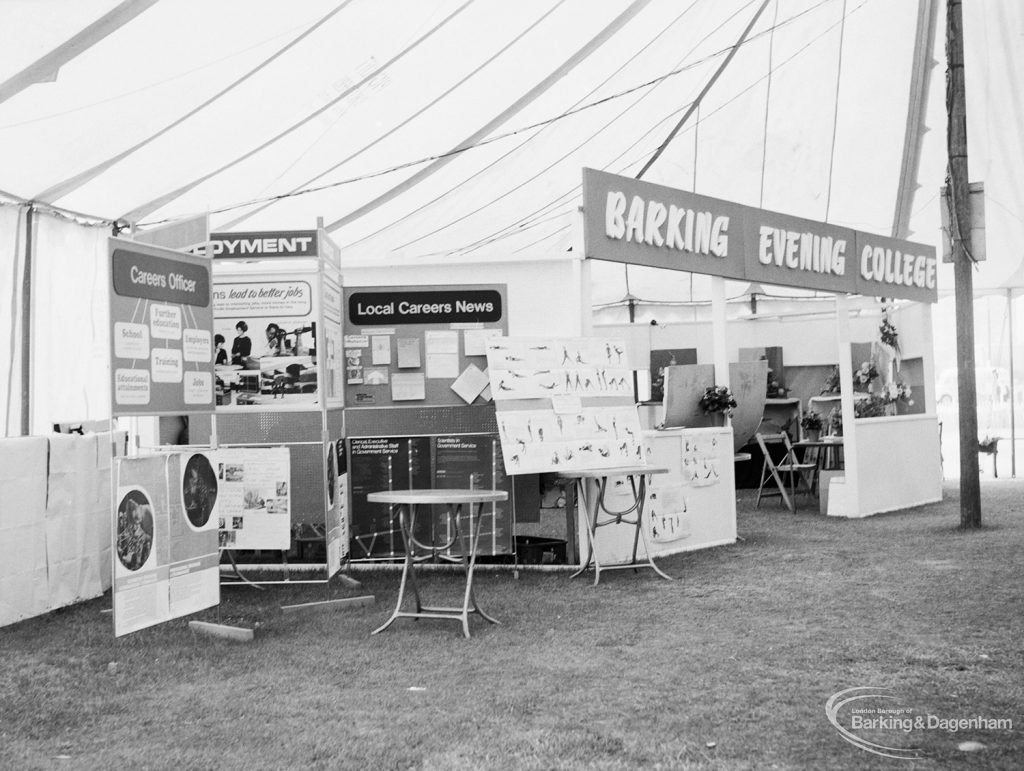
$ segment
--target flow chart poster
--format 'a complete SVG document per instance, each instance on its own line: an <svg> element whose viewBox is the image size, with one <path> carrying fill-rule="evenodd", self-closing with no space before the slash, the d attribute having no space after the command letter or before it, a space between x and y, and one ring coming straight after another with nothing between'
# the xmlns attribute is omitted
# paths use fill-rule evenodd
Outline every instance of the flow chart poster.
<svg viewBox="0 0 1024 771"><path fill-rule="evenodd" d="M202 257L125 240L111 238L109 242L109 271L111 279L110 309L112 397L113 415L173 415L212 411L214 406L213 316L209 259Z"/></svg>

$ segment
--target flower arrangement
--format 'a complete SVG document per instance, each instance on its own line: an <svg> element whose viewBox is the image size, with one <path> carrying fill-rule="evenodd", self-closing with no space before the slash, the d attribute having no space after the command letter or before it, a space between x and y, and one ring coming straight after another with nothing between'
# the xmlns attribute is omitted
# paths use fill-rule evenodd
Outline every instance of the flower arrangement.
<svg viewBox="0 0 1024 771"><path fill-rule="evenodd" d="M841 393L840 372L838 365L837 364L827 378L820 392L821 395L830 395Z"/></svg>
<svg viewBox="0 0 1024 771"><path fill-rule="evenodd" d="M912 390L908 385L902 382L894 382L883 385L880 396L887 402L891 404L901 401L909 405L913 405Z"/></svg>
<svg viewBox="0 0 1024 771"><path fill-rule="evenodd" d="M708 386L705 389L699 403L704 414L722 413L728 416L732 416L732 410L738 405L729 388L724 386Z"/></svg>
<svg viewBox="0 0 1024 771"><path fill-rule="evenodd" d="M869 390L872 383L879 375L878 371L873 363L865 361L861 365L853 374L854 389L857 391L865 391Z"/></svg>
<svg viewBox="0 0 1024 771"><path fill-rule="evenodd" d="M812 409L803 415L800 422L801 427L806 431L821 431L824 425L824 421L821 415Z"/></svg>
<svg viewBox="0 0 1024 771"><path fill-rule="evenodd" d="M899 336L896 328L887 315L883 316L879 328L879 339L881 343L890 347L898 354L900 353Z"/></svg>
<svg viewBox="0 0 1024 771"><path fill-rule="evenodd" d="M871 394L865 399L857 400L854 404L854 412L856 418L860 418L881 417L889 414L889 403L882 395L876 394Z"/></svg>

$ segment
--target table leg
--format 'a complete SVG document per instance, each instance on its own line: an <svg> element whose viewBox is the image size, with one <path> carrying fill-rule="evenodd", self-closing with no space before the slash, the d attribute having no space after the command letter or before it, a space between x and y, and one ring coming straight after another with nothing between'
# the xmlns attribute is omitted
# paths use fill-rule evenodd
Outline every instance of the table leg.
<svg viewBox="0 0 1024 771"><path fill-rule="evenodd" d="M501 623L487 614L480 608L476 598L473 586L473 582L484 503L477 503L475 514L471 503L470 508L469 526L470 528L468 548L461 534L461 529L458 530L460 541L463 545L463 562L466 573L466 584L461 617L464 634L468 639L470 635L468 620L469 614L474 612L490 623L495 624ZM456 529L458 520L456 516Z"/></svg>
<svg viewBox="0 0 1024 771"><path fill-rule="evenodd" d="M404 509L401 504L397 505L400 529L405 547L405 557L399 591L395 609L392 614L384 624L372 631L371 635L377 634L385 630L398 618L402 615L401 609L403 604L407 582L411 582L417 606L417 613L421 610L420 598L415 579L412 548L412 538L407 536L407 526ZM414 506L409 505L409 509L414 512ZM414 520L414 513L410 513L410 518Z"/></svg>
<svg viewBox="0 0 1024 771"><path fill-rule="evenodd" d="M585 518L587 541L587 555L586 560L581 560L581 567L569 577L574 578L582 574L590 566L591 561L595 561L595 570L599 573L599 565L596 561L594 543L597 512L591 505L590 497L587 493L584 478L579 478L576 483L578 491L577 499L579 513Z"/></svg>

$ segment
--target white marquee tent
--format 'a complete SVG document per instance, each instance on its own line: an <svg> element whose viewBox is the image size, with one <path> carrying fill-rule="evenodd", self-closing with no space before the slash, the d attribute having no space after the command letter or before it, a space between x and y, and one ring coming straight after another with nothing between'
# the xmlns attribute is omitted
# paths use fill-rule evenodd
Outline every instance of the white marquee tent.
<svg viewBox="0 0 1024 771"><path fill-rule="evenodd" d="M311 0L291 4L264 0L7 0L0 5L0 315L9 329L0 346L6 376L0 383L5 434L22 430L22 368L32 369L30 432L46 431L52 422L107 417L107 374L92 363L106 356L104 244L113 227L146 228L204 212L218 230L309 229L319 216L343 251L343 261L387 264L563 258L568 255L584 166L635 176L654 158L643 179L755 206L939 246L939 188L945 176L944 4L931 0ZM1015 271L1024 234L1024 6L1014 0L964 3L971 178L986 182L988 261L979 267L976 285L996 287ZM614 303L627 293L647 303L690 299L703 291L699 277L655 275L617 265L594 267L594 304ZM944 267L940 287L951 290L952 274Z"/></svg>

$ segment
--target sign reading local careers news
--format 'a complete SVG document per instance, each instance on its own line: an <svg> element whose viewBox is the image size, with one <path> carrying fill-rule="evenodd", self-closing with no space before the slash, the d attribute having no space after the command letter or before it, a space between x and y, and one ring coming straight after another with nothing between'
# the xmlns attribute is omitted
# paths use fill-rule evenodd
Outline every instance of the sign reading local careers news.
<svg viewBox="0 0 1024 771"><path fill-rule="evenodd" d="M350 295L348 305L350 324L358 327L370 325L437 324L496 322L502 319L502 298L498 291L491 289L453 289L440 291L358 291Z"/></svg>
<svg viewBox="0 0 1024 771"><path fill-rule="evenodd" d="M117 459L116 516L113 531L114 576L113 603L115 635L119 636L217 605L219 601L219 559L217 525L218 482L212 464L203 453L173 453L141 457Z"/></svg>
<svg viewBox="0 0 1024 771"><path fill-rule="evenodd" d="M110 304L112 398L114 415L157 415L212 411L214 404L213 312L211 301L210 263L208 259L158 247L112 238L109 242L110 273L112 284Z"/></svg>
<svg viewBox="0 0 1024 771"><path fill-rule="evenodd" d="M693 193L585 168L583 176L586 257L816 290L907 299L926 302L937 302L937 260L934 247L895 239L698 195Z"/></svg>

